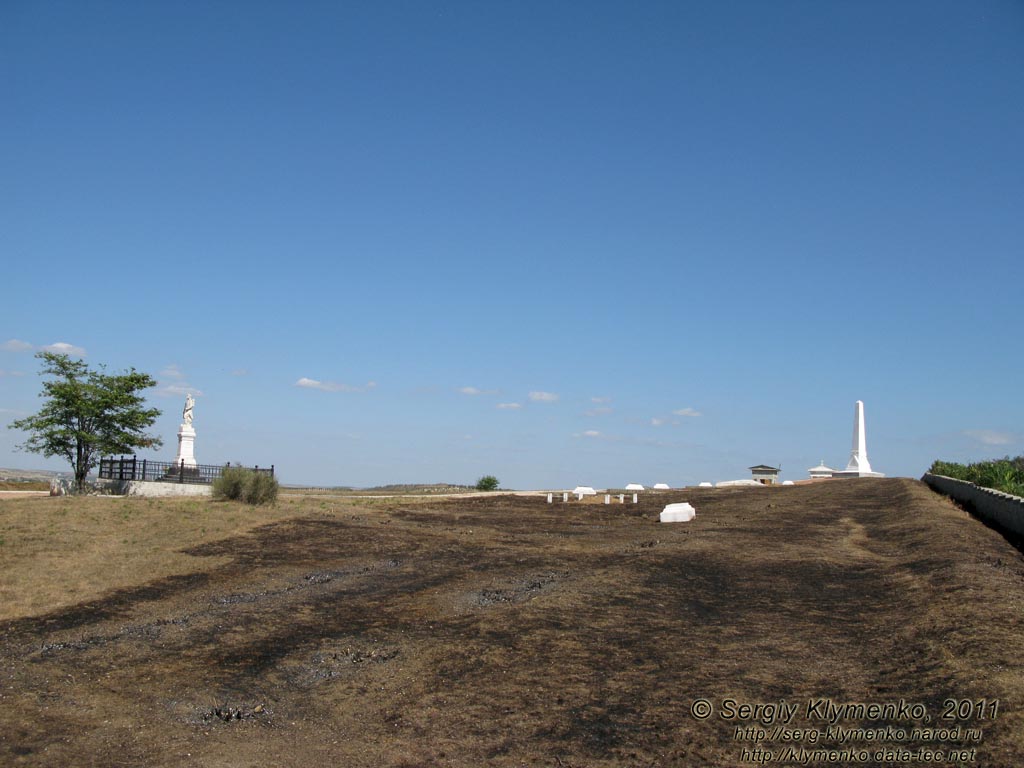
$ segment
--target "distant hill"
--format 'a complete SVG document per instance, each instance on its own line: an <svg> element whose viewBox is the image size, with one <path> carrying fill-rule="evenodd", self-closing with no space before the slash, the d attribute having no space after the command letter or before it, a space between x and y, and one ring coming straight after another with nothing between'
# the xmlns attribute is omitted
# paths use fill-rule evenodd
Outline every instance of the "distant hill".
<svg viewBox="0 0 1024 768"><path fill-rule="evenodd" d="M356 488L347 486L339 487L283 485L283 488L298 490L310 490L327 492L339 494L370 494L393 495L416 495L445 494L465 492L474 490L474 486L439 483L437 484L393 484L362 488Z"/></svg>
<svg viewBox="0 0 1024 768"><path fill-rule="evenodd" d="M360 489L364 492L377 493L402 494L456 493L473 490L472 486L448 484L428 484L424 485L412 484L392 484Z"/></svg>
<svg viewBox="0 0 1024 768"><path fill-rule="evenodd" d="M14 469L0 468L0 481L17 482L49 482L54 476L70 475L70 472L63 472L44 470L36 470Z"/></svg>

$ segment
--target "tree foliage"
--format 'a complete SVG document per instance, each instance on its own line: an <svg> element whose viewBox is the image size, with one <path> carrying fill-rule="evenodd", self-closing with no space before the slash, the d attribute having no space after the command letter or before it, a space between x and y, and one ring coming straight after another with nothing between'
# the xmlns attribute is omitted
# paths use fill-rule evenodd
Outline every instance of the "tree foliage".
<svg viewBox="0 0 1024 768"><path fill-rule="evenodd" d="M498 489L500 485L500 482L497 477L490 475L485 475L478 480L476 486L476 490L481 491L494 491Z"/></svg>
<svg viewBox="0 0 1024 768"><path fill-rule="evenodd" d="M67 460L73 469L77 488L81 490L86 477L103 455L132 453L137 448L159 447L163 443L159 438L144 432L161 413L158 409L144 407L145 400L138 392L157 384L153 378L132 368L120 375L106 374L104 366L92 371L85 362L52 352L40 352L35 356L43 361L41 375L54 377L44 383L40 396L47 400L38 413L13 422L10 427L31 433L28 439L19 448L48 457L58 456Z"/></svg>

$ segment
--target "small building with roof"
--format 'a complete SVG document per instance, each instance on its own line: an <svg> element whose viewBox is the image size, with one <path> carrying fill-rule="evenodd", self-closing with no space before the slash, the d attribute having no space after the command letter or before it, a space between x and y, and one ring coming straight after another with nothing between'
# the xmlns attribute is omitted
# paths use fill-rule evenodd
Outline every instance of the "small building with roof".
<svg viewBox="0 0 1024 768"><path fill-rule="evenodd" d="M811 480L820 479L831 479L836 470L825 465L824 465L823 459L819 465L808 469L809 476Z"/></svg>
<svg viewBox="0 0 1024 768"><path fill-rule="evenodd" d="M778 484L778 479L780 468L763 465L757 465L749 468L752 473L752 479L757 482L764 485L774 485Z"/></svg>

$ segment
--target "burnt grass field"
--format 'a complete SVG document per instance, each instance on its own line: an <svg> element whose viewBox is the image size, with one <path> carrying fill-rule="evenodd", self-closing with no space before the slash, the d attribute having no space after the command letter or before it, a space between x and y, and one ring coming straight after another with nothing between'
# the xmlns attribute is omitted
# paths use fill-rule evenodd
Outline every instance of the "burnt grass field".
<svg viewBox="0 0 1024 768"><path fill-rule="evenodd" d="M545 498L502 496L424 502L397 498L371 505L296 503L294 516L188 550L199 566L187 573L151 580L141 568L136 583L86 602L0 622L0 766L732 766L747 763L741 749L839 746L823 737L817 744L737 741L735 729L760 723L723 719L723 701L800 704L790 727L827 727L803 715L808 700L923 704L930 723L887 718L839 720L842 727L960 727L959 735L902 746L975 750L972 759L942 759L933 765L1016 766L1024 764L1024 559L1011 543L915 480L866 478L770 489L705 489L641 495L640 504L545 503ZM1000 701L996 717L942 721L946 699ZM692 523L658 524L665 503L686 500L698 509ZM699 721L690 710L696 698L712 702L713 716ZM225 504L209 503L208 515L219 515ZM868 764L908 765L895 757Z"/></svg>

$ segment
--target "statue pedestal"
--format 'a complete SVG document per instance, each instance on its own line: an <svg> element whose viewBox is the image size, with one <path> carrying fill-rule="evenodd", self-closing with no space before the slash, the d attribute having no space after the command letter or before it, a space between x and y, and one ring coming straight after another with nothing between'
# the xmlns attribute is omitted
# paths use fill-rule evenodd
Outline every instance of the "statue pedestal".
<svg viewBox="0 0 1024 768"><path fill-rule="evenodd" d="M195 430L191 425L181 424L177 434L178 440L178 447L177 454L174 460L175 465L180 466L184 462L184 467L195 467L197 463L194 457L194 442L196 434Z"/></svg>

